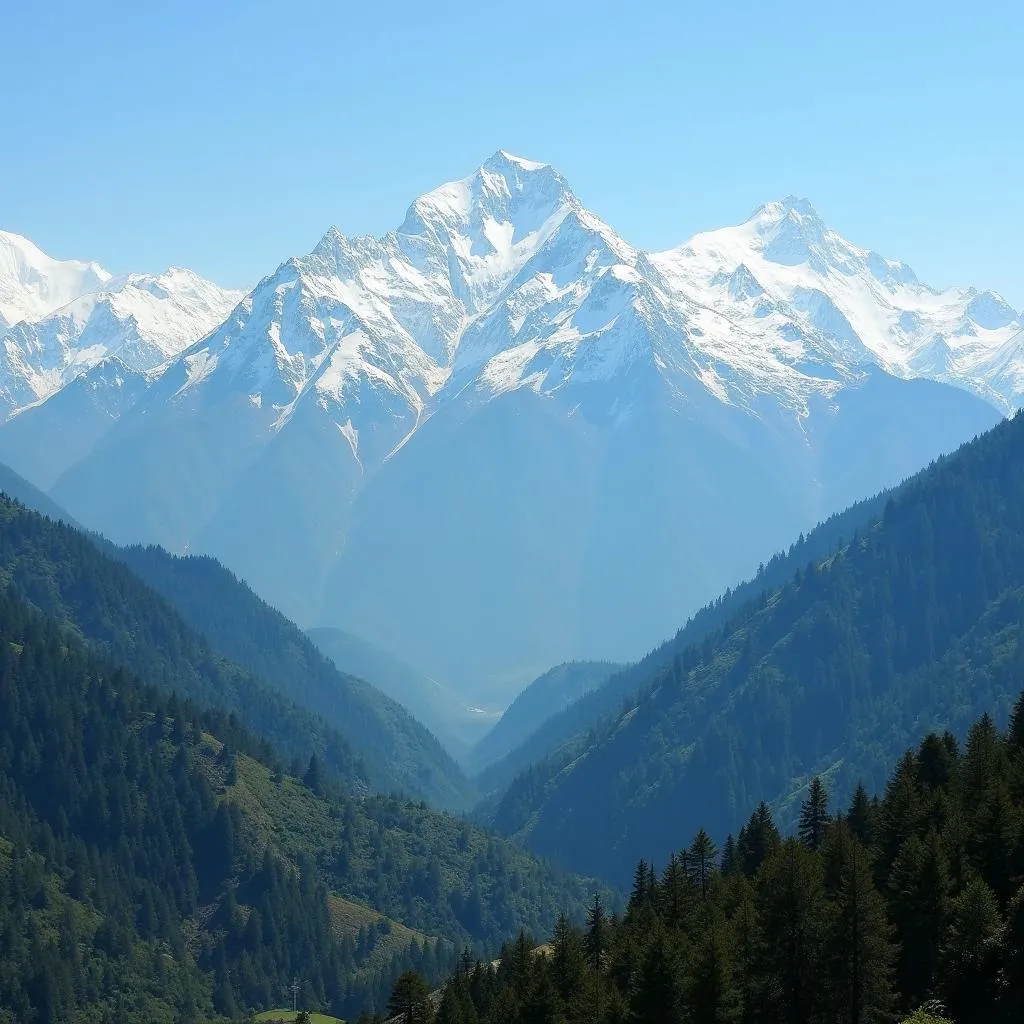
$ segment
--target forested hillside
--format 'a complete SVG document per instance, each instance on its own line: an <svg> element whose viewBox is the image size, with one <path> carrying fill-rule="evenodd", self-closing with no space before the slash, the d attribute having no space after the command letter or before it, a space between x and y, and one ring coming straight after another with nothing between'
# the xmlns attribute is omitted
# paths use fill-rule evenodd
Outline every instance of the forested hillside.
<svg viewBox="0 0 1024 1024"><path fill-rule="evenodd" d="M582 748L602 720L621 711L657 673L673 663L676 656L720 629L765 592L787 583L799 569L826 556L864 524L880 515L890 497L898 491L887 491L858 503L841 513L831 516L806 535L762 565L754 578L728 590L698 612L670 639L636 663L611 673L605 681L584 693L563 710L554 710L512 748L486 767L475 781L483 794L499 794L521 773L533 765L556 755L562 760L571 760L571 753ZM485 819L492 809L480 808Z"/></svg>
<svg viewBox="0 0 1024 1024"><path fill-rule="evenodd" d="M0 584L93 645L95 649L157 687L193 699L202 705L234 713L255 733L271 740L280 756L305 762L315 752L322 757L326 770L357 792L366 792L389 779L372 779L366 765L346 740L317 717L276 692L249 671L221 656L160 596L118 560L102 553L90 537L0 496Z"/></svg>
<svg viewBox="0 0 1024 1024"><path fill-rule="evenodd" d="M242 665L282 695L318 715L348 741L364 763L376 789L420 795L440 807L465 808L472 802L473 788L435 737L406 710L368 682L339 670L299 628L257 596L220 563L209 557L177 557L157 547L134 547L118 550L118 555L142 579L165 598L193 629L204 636L218 653Z"/></svg>
<svg viewBox="0 0 1024 1024"><path fill-rule="evenodd" d="M810 562L787 583L758 598L650 676L647 688L620 714L605 721L582 746L527 771L507 791L494 817L498 827L573 868L624 881L638 848L664 859L678 830L692 830L702 823L719 835L733 828L763 799L776 807L784 824L792 819L801 789L813 774L823 774L840 799L847 799L858 779L877 787L905 742L938 727L962 734L983 707L1004 721L1024 670L1024 417L1018 415L910 480L887 502L879 519L866 522L826 559Z"/></svg>
<svg viewBox="0 0 1024 1024"><path fill-rule="evenodd" d="M445 988L435 1024L588 1024L595 1020L641 1024L859 1024L908 1019L917 1024L1017 1024L1024 1019L1024 697L1020 698L1005 736L987 715L972 726L962 747L952 735L932 733L899 760L879 798L858 787L849 804L830 809L826 788L815 778L801 806L796 836L784 839L764 803L721 846L702 828L687 846L679 835L672 853L658 865L639 860L627 913L619 919L595 902L583 931L562 920L546 945L537 949L526 933L505 947L496 971L490 964L463 964Z"/></svg>
<svg viewBox="0 0 1024 1024"><path fill-rule="evenodd" d="M294 977L301 982L303 1003L349 1015L383 1005L393 977L410 966L438 978L464 943L483 953L521 925L544 932L566 906L580 917L592 886L544 867L524 852L440 813L395 799L356 800L338 791L313 757L295 779L279 764L270 748L222 713L205 712L179 697L148 687L6 590L0 597L0 883L0 1022L202 1022L278 1005ZM400 927L369 912L353 927L353 899L403 918Z"/></svg>

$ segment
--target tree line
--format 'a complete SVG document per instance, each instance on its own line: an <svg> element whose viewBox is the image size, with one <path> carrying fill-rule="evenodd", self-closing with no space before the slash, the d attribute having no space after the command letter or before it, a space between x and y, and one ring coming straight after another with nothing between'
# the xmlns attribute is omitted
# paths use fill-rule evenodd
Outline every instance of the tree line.
<svg viewBox="0 0 1024 1024"><path fill-rule="evenodd" d="M1024 1019L1024 696L1017 703L1006 733L986 714L971 728L963 746L949 733L932 733L897 763L881 795L871 798L861 785L846 806L831 810L825 782L815 777L806 790L795 835L783 836L765 803L720 848L703 828L688 846L671 855L660 871L643 859L636 866L629 905L623 915L609 915L597 898L582 930L563 917L543 947L523 932L503 949L498 966L465 958L446 985L435 1013L422 991L411 1010L407 991L391 1005L411 1023L430 1018L437 1024L861 1024L942 1017L960 1024L1017 1024Z"/></svg>

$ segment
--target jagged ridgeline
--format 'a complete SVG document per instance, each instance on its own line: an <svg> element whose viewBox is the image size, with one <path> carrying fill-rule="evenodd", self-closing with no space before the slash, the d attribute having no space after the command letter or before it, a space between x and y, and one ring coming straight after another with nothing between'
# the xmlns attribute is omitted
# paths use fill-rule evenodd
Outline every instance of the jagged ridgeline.
<svg viewBox="0 0 1024 1024"><path fill-rule="evenodd" d="M357 799L344 795L313 756L297 779L284 770L266 741L256 739L224 711L206 711L162 687L156 690L18 596L8 577L0 597L0 989L0 1020L6 1024L61 1021L208 1022L281 1005L295 978L304 1004L347 1016L384 1005L393 977L411 967L437 981L465 944L483 952L523 925L543 934L564 907L580 915L592 886L547 868L522 851L450 816L394 798ZM92 594L101 597L104 581L96 580Z"/></svg>
<svg viewBox="0 0 1024 1024"><path fill-rule="evenodd" d="M911 1021L915 1024L1017 1024L1024 1019L1024 697L1020 698L1005 735L987 714L971 727L962 745L949 733L932 733L899 760L878 798L858 787L848 805L830 806L826 787L815 778L801 807L796 837L783 838L765 804L720 848L703 828L686 848L674 850L658 869L642 859L636 866L629 907L623 918L611 918L596 902L582 931L563 920L541 948L525 933L502 950L500 966L463 964L443 990L436 1024L590 1024L595 1020L658 1024L738 1024L746 1022L821 1024Z"/></svg>
<svg viewBox="0 0 1024 1024"><path fill-rule="evenodd" d="M310 252L279 261L238 303L196 282L186 292L161 279L165 313L145 321L136 288L95 302L100 318L35 309L31 323L3 333L12 368L0 378L18 413L0 426L0 457L47 489L81 521L116 541L211 552L293 619L352 632L477 702L502 704L551 665L582 657L625 660L665 638L696 608L757 565L760 558L831 512L897 481L994 422L1020 400L1021 316L997 296L961 288L937 292L918 281L908 266L842 239L806 202L793 197L766 204L740 225L700 235L665 253L644 253L583 204L555 168L499 150L472 173L416 198L395 231L351 238L332 228ZM39 266L24 240L11 239L14 266ZM166 331L152 363L152 321L199 329ZM105 345L108 309L119 310L123 329ZM215 327L206 318L223 301L229 305ZM183 300L194 314L185 320L171 315Z"/></svg>
<svg viewBox="0 0 1024 1024"><path fill-rule="evenodd" d="M498 827L570 867L626 882L638 849L664 859L677 835L704 824L719 836L736 827L762 799L772 804L783 824L791 823L807 780L820 773L840 799L847 799L858 781L879 788L904 744L936 727L962 736L978 713L988 708L1002 724L1024 677L1024 417L1018 415L909 480L826 557L811 560L780 586L767 588L667 664L653 664L645 686L582 741L525 772L509 787L492 817Z"/></svg>

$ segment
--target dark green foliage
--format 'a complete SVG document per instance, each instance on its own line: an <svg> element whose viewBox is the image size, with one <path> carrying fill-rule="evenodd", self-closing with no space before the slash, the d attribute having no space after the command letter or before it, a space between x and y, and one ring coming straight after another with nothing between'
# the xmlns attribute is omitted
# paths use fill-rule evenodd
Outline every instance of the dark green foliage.
<svg viewBox="0 0 1024 1024"><path fill-rule="evenodd" d="M500 829L569 867L628 884L637 849L664 863L680 830L691 834L702 824L717 837L735 830L761 801L767 802L786 830L796 824L804 782L819 774L839 807L849 804L859 780L877 792L902 747L933 730L941 734L926 756L928 777L906 790L877 823L883 845L897 842L916 814L914 789L940 782L944 761L952 752L942 733L961 737L981 710L990 710L995 723L1006 723L1024 673L1024 416L1019 414L911 479L829 553L821 552L772 589L750 598L668 664L652 662L645 685L582 738L515 780L490 818ZM1007 829L1007 793L986 789L979 774L977 800L965 811L967 828L980 813ZM1006 856L1007 842L997 840L984 856ZM860 805L856 829L868 827L866 808ZM988 771L985 749L978 747L979 771ZM1004 789L1019 785L1019 777L1009 776Z"/></svg>
<svg viewBox="0 0 1024 1024"><path fill-rule="evenodd" d="M523 923L547 932L564 906L581 918L590 884L567 878L503 841L444 814L393 797L354 799L325 784L315 755L304 772L310 785L326 794L320 798L273 766L273 752L223 712L203 711L180 697L147 686L20 600L0 591L0 966L0 1008L12 1007L19 1022L79 1020L166 1021L242 1015L247 1009L280 1005L293 976L299 976L303 1002L349 1016L363 1007L383 1009L392 979L412 968L436 982L456 963L456 944L422 938L380 963L373 953L389 922L364 929L357 942L337 938L329 911L328 889L376 906L428 933L490 950Z"/></svg>
<svg viewBox="0 0 1024 1024"><path fill-rule="evenodd" d="M788 583L797 571L825 557L867 523L880 517L893 492L883 492L831 517L760 568L756 577L725 593L695 614L676 635L637 663L611 675L560 712L550 715L513 749L481 773L477 781L482 793L502 792L521 774L550 759L560 767L572 759L574 753L587 745L591 732L600 728L605 720L635 706L635 695L661 673L680 681L696 664L704 648L710 649L719 635L749 606L764 606L771 591ZM488 821L499 811L494 805L483 809ZM506 807L501 829L515 830L508 819Z"/></svg>
<svg viewBox="0 0 1024 1024"><path fill-rule="evenodd" d="M216 652L244 667L284 697L317 714L349 743L366 767L369 782L378 792L400 792L427 799L441 807L464 808L471 804L473 789L435 738L401 706L368 683L338 670L305 633L265 602L216 560L206 557L176 557L157 547L133 547L121 550L111 549L143 580L165 598L193 629L204 636Z"/></svg>
<svg viewBox="0 0 1024 1024"><path fill-rule="evenodd" d="M538 955L525 940L506 947L494 982L482 988L474 1005L481 1020L499 1024L532 1022L655 1024L890 1024L901 1019L921 1024L1020 1024L1024 996L1024 877L1006 858L992 857L996 836L1015 849L1024 835L1024 793L1008 799L1005 816L991 816L983 803L1009 791L1015 738L1001 734L986 715L971 730L962 751L948 734L932 734L897 763L878 807L861 789L853 802L857 821L827 815L824 787L810 785L801 837L781 839L764 804L756 810L730 849L728 870L702 870L700 862L714 863L710 836L703 830L656 875L645 860L638 863L627 914L609 918L595 899L584 937L560 920L547 956Z"/></svg>
<svg viewBox="0 0 1024 1024"><path fill-rule="evenodd" d="M801 842L808 850L814 852L820 849L823 842L828 819L828 795L819 777L815 776L810 785L807 797L802 805L798 827L798 835Z"/></svg>
<svg viewBox="0 0 1024 1024"><path fill-rule="evenodd" d="M204 706L234 713L249 729L273 742L275 750L287 760L298 756L304 763L317 752L331 775L356 793L372 788L366 766L337 732L269 687L248 670L220 656L163 599L118 560L101 552L89 537L0 497L0 583L150 684L186 697Z"/></svg>
<svg viewBox="0 0 1024 1024"><path fill-rule="evenodd" d="M682 1002L680 988L680 973L664 936L659 934L648 947L642 960L638 978L629 1001L630 1019L637 1024L682 1024Z"/></svg>
<svg viewBox="0 0 1024 1024"><path fill-rule="evenodd" d="M702 828L698 833L686 853L687 870L691 881L696 891L700 893L702 899L706 899L712 876L717 866L718 851L716 845L706 831Z"/></svg>
<svg viewBox="0 0 1024 1024"><path fill-rule="evenodd" d="M391 1017L397 1018L404 1024L426 1024L431 1019L432 1011L429 999L429 988L425 980L418 972L409 970L403 973L395 982L387 1008Z"/></svg>
<svg viewBox="0 0 1024 1024"><path fill-rule="evenodd" d="M122 1020L163 1019L170 1011L231 1014L278 987L299 963L317 964L307 975L318 1000L340 1003L344 973L340 951L331 939L325 890L311 862L292 867L255 846L237 805L218 798L209 780L208 763L216 756L206 733L215 729L235 750L266 757L264 750L222 715L202 714L176 697L162 697L75 643L16 600L0 597L0 832L8 852L0 871L0 932L4 966L0 976L0 1006L17 1007L20 1021L65 1020L80 1007L100 1008ZM262 923L259 942L250 948L256 911ZM247 923L238 913L241 900L253 909Z"/></svg>

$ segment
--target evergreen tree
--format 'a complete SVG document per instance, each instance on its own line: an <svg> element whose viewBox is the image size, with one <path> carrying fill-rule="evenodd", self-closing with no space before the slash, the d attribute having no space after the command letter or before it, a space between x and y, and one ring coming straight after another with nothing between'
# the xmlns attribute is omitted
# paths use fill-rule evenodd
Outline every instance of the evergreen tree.
<svg viewBox="0 0 1024 1024"><path fill-rule="evenodd" d="M1024 692L1016 700L1010 719L1006 742L1008 752L1013 756L1024 754Z"/></svg>
<svg viewBox="0 0 1024 1024"><path fill-rule="evenodd" d="M1022 885L1011 900L1000 938L1003 961L1004 978L1006 987L1002 1001L1000 1021L1006 1024L1015 1023L1024 1020L1024 885Z"/></svg>
<svg viewBox="0 0 1024 1024"><path fill-rule="evenodd" d="M724 875L729 875L739 869L739 862L735 839L731 833L727 837L723 847L721 862L721 870Z"/></svg>
<svg viewBox="0 0 1024 1024"><path fill-rule="evenodd" d="M692 901L692 889L683 859L673 854L670 858L659 886L659 904L669 926L674 928L681 926L689 911Z"/></svg>
<svg viewBox="0 0 1024 1024"><path fill-rule="evenodd" d="M547 967L542 957L537 969L535 980L528 998L525 1003L522 1019L530 1024L558 1024L562 1019L558 996Z"/></svg>
<svg viewBox="0 0 1024 1024"><path fill-rule="evenodd" d="M758 884L759 907L764 938L761 968L764 974L773 979L772 1005L779 1019L798 1024L810 1024L818 1019L825 1004L823 951L829 923L820 860L808 852L795 840L789 839L765 862Z"/></svg>
<svg viewBox="0 0 1024 1024"><path fill-rule="evenodd" d="M411 970L403 972L395 982L388 1003L389 1016L400 1018L404 1024L426 1024L431 1018L431 1011L429 999L429 989L427 983L419 973Z"/></svg>
<svg viewBox="0 0 1024 1024"><path fill-rule="evenodd" d="M834 912L831 917L828 956L831 980L831 994L837 1020L843 1024L859 1024L882 1019L892 1006L893 996L891 981L893 953L884 900L874 886L868 853L851 837L848 856L842 868Z"/></svg>
<svg viewBox="0 0 1024 1024"><path fill-rule="evenodd" d="M603 904L599 894L595 894L594 900L588 913L584 944L586 956L592 972L593 982L595 1021L601 1021L601 1000L603 985L603 970L606 947L607 920Z"/></svg>
<svg viewBox="0 0 1024 1024"><path fill-rule="evenodd" d="M573 1006L582 996L585 982L586 960L582 938L577 930L570 922L566 915L562 913L556 923L552 943L551 968L552 978L559 996L565 1005Z"/></svg>
<svg viewBox="0 0 1024 1024"><path fill-rule="evenodd" d="M310 759L308 766L303 776L303 781L307 788L317 795L322 795L324 782L323 779L323 771L319 758L314 754Z"/></svg>
<svg viewBox="0 0 1024 1024"><path fill-rule="evenodd" d="M647 862L642 858L638 863L634 876L634 880L628 908L632 911L637 911L648 903L650 894L650 877Z"/></svg>
<svg viewBox="0 0 1024 1024"><path fill-rule="evenodd" d="M702 899L706 899L711 876L716 866L718 852L713 840L702 827L687 850L687 870L694 887L700 892Z"/></svg>
<svg viewBox="0 0 1024 1024"><path fill-rule="evenodd" d="M874 821L875 815L870 798L863 784L858 784L846 816L846 820L852 832L864 847L870 848L874 841Z"/></svg>
<svg viewBox="0 0 1024 1024"><path fill-rule="evenodd" d="M828 809L828 797L824 786L819 777L815 776L810 785L807 797L802 806L799 819L798 835L805 848L813 852L819 850L824 840L825 832L829 820Z"/></svg>
<svg viewBox="0 0 1024 1024"><path fill-rule="evenodd" d="M762 801L740 833L737 842L737 849L742 870L748 875L756 874L763 862L779 848L781 841L779 833L766 804Z"/></svg>
<svg viewBox="0 0 1024 1024"><path fill-rule="evenodd" d="M999 934L1001 921L995 896L982 879L976 876L968 882L961 894L952 901L947 941L944 951L943 988L946 996L945 1000L955 1019L962 1024L979 1024L992 1020L996 1000L999 965Z"/></svg>
<svg viewBox="0 0 1024 1024"><path fill-rule="evenodd" d="M676 964L663 935L659 934L650 943L642 962L639 979L629 1002L631 1024L682 1024L681 996Z"/></svg>
<svg viewBox="0 0 1024 1024"><path fill-rule="evenodd" d="M890 913L898 943L897 970L898 987L910 1005L918 1005L937 994L942 952L945 945L949 916L950 883L946 858L938 835L933 829L924 842L913 835L904 843L893 865L889 880Z"/></svg>
<svg viewBox="0 0 1024 1024"><path fill-rule="evenodd" d="M727 927L720 914L712 911L707 917L691 949L683 1000L686 1020L716 1024L731 1024L736 1018L738 1007L733 980L732 953Z"/></svg>

